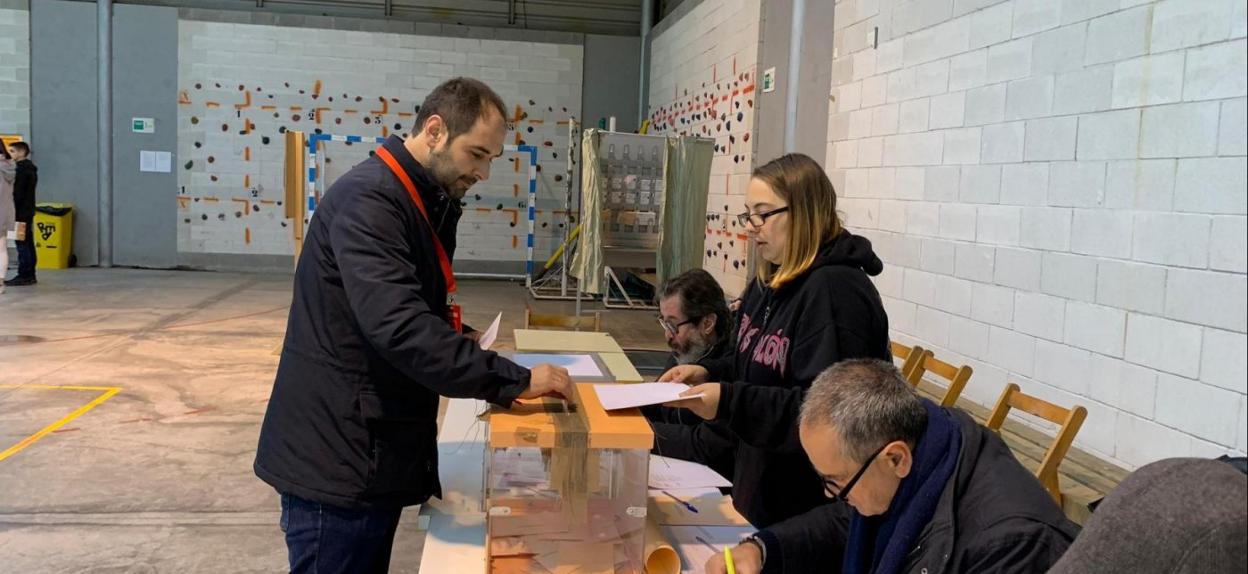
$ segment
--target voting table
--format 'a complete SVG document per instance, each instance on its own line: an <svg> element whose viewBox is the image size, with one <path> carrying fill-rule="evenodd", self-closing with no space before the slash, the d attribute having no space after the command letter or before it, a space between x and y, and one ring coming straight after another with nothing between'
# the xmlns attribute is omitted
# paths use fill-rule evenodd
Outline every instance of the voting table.
<svg viewBox="0 0 1248 574"><path fill-rule="evenodd" d="M490 404L470 399L450 399L439 433L438 452L443 498L430 500L419 510L428 527L421 563L421 573L485 574L490 571L492 547L494 571L614 574L620 572L653 573L700 572L709 554L751 532L748 523L732 508L731 499L712 487L684 488L682 483L706 467L650 456L649 488L644 511L638 502L620 503L621 512L609 534L631 543L617 543L619 561L582 558L584 551L569 543L542 541L533 550L512 542L520 538L506 537L507 544L489 543L491 527L497 540L500 520L489 526L491 483L496 503L499 470L487 475L489 455L497 459L499 447L516 445L491 444L491 434L523 437L539 441L538 425L528 434L489 429ZM643 381L616 341L606 333L526 330L515 330L516 353L592 353L618 385ZM602 415L589 383L578 382L578 401L589 402L587 411ZM648 433L649 427L632 415L630 423L617 421L610 427L637 435ZM641 454L623 457L630 461L616 472L634 471L645 449L628 451ZM504 414L498 424L516 426L523 412ZM528 555L533 559L498 561L498 556ZM560 446L552 444L546 451L547 460L555 456ZM512 509L494 504L494 518ZM558 401L546 399L547 410L559 411ZM539 403L528 402L525 407L531 413ZM627 493L636 500L636 490Z"/></svg>

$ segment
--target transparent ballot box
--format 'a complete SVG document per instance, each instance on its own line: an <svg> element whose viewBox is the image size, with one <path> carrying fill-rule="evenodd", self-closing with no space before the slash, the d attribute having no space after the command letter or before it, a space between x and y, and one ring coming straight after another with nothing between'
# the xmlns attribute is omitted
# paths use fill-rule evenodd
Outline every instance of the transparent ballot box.
<svg viewBox="0 0 1248 574"><path fill-rule="evenodd" d="M486 450L487 572L494 574L561 574L579 572L590 574L643 574L645 562L648 464L654 433L638 410L604 411L591 384L578 382L576 396L567 402L553 399L517 402L511 410L496 409L489 414L489 444Z"/></svg>

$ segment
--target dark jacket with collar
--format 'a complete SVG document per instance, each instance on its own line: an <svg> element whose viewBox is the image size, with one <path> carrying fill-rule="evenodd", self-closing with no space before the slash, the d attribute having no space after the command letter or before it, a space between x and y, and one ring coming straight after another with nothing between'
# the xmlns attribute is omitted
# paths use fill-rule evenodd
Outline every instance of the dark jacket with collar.
<svg viewBox="0 0 1248 574"><path fill-rule="evenodd" d="M948 409L961 428L962 444L956 471L943 492L934 516L909 554L905 571L914 574L993 573L1042 574L1055 564L1078 534L1078 527L1068 520L1036 478L1017 461L1001 438L958 409ZM786 573L839 572L846 542L850 509L844 504L830 504L771 527L758 534L768 549L764 574Z"/></svg>
<svg viewBox="0 0 1248 574"><path fill-rule="evenodd" d="M725 360L704 362L711 381L723 381L716 422L727 426L739 439L732 480L734 507L755 526L765 527L827 503L821 482L806 457L797 438L797 415L806 390L821 372L841 360L859 358L891 360L887 317L878 292L868 277L881 273L883 266L867 239L845 231L823 244L811 269L776 290L752 281L743 297L739 312L732 356Z"/></svg>
<svg viewBox="0 0 1248 574"><path fill-rule="evenodd" d="M16 163L16 170L13 185L13 199L15 206L15 215L16 221L30 223L35 216L36 198L36 190L38 179L38 168L30 159L25 159ZM28 230L28 234L33 234L33 230Z"/></svg>
<svg viewBox="0 0 1248 574"><path fill-rule="evenodd" d="M508 406L529 384L529 372L455 332L447 320L447 288L432 241L435 231L451 258L461 206L441 189L404 147L402 139L393 135L384 144L414 181L430 214L427 222L399 180L379 158L373 156L336 180L312 217L296 272L294 293L281 358L261 432L254 468L257 475L280 492L341 507L402 506L422 503L432 495L440 495L436 443L439 396L477 398Z"/></svg>

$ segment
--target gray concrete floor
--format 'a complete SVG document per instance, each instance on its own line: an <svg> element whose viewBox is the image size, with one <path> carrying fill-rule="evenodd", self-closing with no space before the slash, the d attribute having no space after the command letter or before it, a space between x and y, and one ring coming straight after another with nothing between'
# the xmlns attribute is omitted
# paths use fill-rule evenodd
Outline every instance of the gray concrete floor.
<svg viewBox="0 0 1248 574"><path fill-rule="evenodd" d="M8 449L102 395L103 391L54 388L67 386L116 387L119 393L0 461L0 571L25 573L236 572L282 572L287 567L276 494L253 475L251 468L258 431L270 390L291 292L291 276L162 271L81 269L42 272L36 287L8 289L0 298L0 451ZM512 329L522 324L526 303L539 313L571 312L572 303L528 300L527 292L517 284L463 281L461 287L467 322L484 327L500 309L506 317L499 344L510 347ZM603 324L628 348L663 348L662 336L651 311L605 311ZM423 542L413 509L405 514L396 542L391 572L416 572Z"/></svg>

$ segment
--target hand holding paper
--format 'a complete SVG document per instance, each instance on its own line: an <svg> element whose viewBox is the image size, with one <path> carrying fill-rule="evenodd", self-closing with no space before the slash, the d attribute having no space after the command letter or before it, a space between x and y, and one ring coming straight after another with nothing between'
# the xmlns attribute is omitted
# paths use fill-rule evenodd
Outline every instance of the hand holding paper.
<svg viewBox="0 0 1248 574"><path fill-rule="evenodd" d="M710 420L716 419L721 393L721 383L703 383L689 388L679 396L677 400L665 403L664 405L688 409L703 419Z"/></svg>

